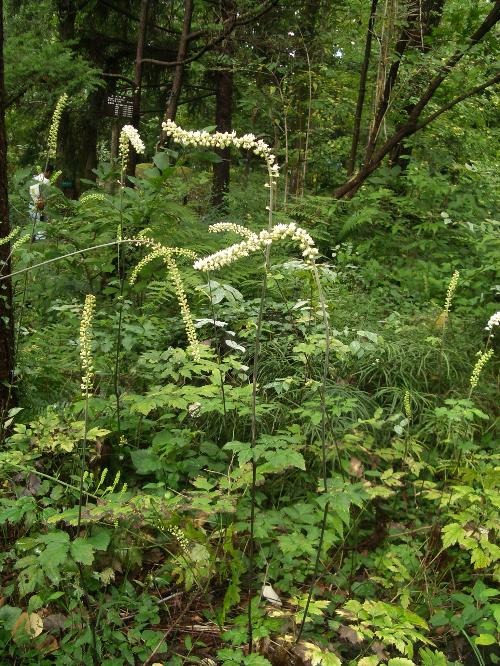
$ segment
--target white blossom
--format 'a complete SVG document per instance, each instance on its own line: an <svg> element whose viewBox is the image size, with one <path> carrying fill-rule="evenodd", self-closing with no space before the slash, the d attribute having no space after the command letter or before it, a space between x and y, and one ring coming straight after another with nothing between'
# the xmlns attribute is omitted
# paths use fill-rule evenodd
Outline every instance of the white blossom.
<svg viewBox="0 0 500 666"><path fill-rule="evenodd" d="M218 132L210 133L206 131L197 130L193 131L184 130L173 121L169 119L162 124L163 131L176 142L186 146L197 146L201 147L223 149L232 146L253 152L256 156L260 157L265 161L269 174L270 182L273 184L279 175L279 166L276 162L276 158L272 153L270 147L261 139L257 139L254 134L250 133L238 137L235 131L222 133Z"/></svg>
<svg viewBox="0 0 500 666"><path fill-rule="evenodd" d="M269 230L263 230L257 234L252 232L245 240L232 245L204 258L195 261L193 267L198 270L203 271L217 270L253 253L266 248L276 241L290 239L298 243L304 259L312 262L319 253L309 233L294 223L289 224L277 224Z"/></svg>
<svg viewBox="0 0 500 666"><path fill-rule="evenodd" d="M500 325L500 311L498 311L492 315L488 321L487 326L486 324L485 330L490 331L496 326Z"/></svg>
<svg viewBox="0 0 500 666"><path fill-rule="evenodd" d="M128 143L129 141L137 154L141 154L145 152L145 146L139 134L138 130L131 125L124 125L121 131L119 140L120 148L120 155L125 156L128 149Z"/></svg>

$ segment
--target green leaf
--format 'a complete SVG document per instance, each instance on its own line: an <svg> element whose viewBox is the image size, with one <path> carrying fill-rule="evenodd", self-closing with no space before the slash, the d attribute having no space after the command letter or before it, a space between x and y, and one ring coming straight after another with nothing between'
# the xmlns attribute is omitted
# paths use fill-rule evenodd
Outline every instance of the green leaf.
<svg viewBox="0 0 500 666"><path fill-rule="evenodd" d="M15 625L22 612L21 608L14 607L7 605L0 608L0 626L7 631L11 631Z"/></svg>
<svg viewBox="0 0 500 666"><path fill-rule="evenodd" d="M67 559L69 548L69 537L66 533L61 532L57 533L51 533L39 539L39 541L47 543L46 547L43 552L39 555L38 560L39 564L44 570L48 577L54 582L58 582L59 578L59 568ZM51 536L53 541L47 541Z"/></svg>
<svg viewBox="0 0 500 666"><path fill-rule="evenodd" d="M412 660L401 657L395 657L397 658L390 659L388 663L388 666L416 666L414 662Z"/></svg>
<svg viewBox="0 0 500 666"><path fill-rule="evenodd" d="M368 657L364 657L357 662L357 666L376 666L378 665L380 661L378 657L374 655Z"/></svg>
<svg viewBox="0 0 500 666"><path fill-rule="evenodd" d="M94 550L102 551L106 551L110 542L111 538L111 534L110 530L101 527L93 528L93 532L91 536L87 538L87 542L91 545Z"/></svg>
<svg viewBox="0 0 500 666"><path fill-rule="evenodd" d="M442 537L443 547L446 548L456 543L460 543L466 535L465 534L465 530L457 523L453 523L445 526L442 530Z"/></svg>
<svg viewBox="0 0 500 666"><path fill-rule="evenodd" d="M161 461L152 448L147 449L139 449L131 452L131 459L137 473L143 475L152 474L160 470L162 466Z"/></svg>
<svg viewBox="0 0 500 666"><path fill-rule="evenodd" d="M477 646L478 645L484 645L482 646L492 645L497 643L496 637L490 634L484 634L484 633L473 639Z"/></svg>
<svg viewBox="0 0 500 666"><path fill-rule="evenodd" d="M87 433L87 439L90 441L95 441L98 437L103 437L111 432L109 430L97 427L95 427L90 429Z"/></svg>
<svg viewBox="0 0 500 666"><path fill-rule="evenodd" d="M153 163L154 163L156 167L162 171L169 166L169 157L167 153L163 152L159 152L154 155L153 159Z"/></svg>
<svg viewBox="0 0 500 666"><path fill-rule="evenodd" d="M75 561L82 564L87 565L91 565L93 561L94 557L94 550L92 545L86 539L82 538L76 538L74 542L72 542L71 547L71 553Z"/></svg>

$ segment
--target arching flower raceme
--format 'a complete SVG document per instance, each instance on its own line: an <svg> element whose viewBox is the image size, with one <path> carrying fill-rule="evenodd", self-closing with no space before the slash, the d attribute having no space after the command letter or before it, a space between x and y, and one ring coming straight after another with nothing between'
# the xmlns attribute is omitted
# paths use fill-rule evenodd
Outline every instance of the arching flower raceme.
<svg viewBox="0 0 500 666"><path fill-rule="evenodd" d="M306 261L313 261L318 254L318 251L314 244L313 240L307 231L299 227L294 223L288 224L277 224L269 230L263 230L258 234L253 233L244 240L239 243L232 245L202 259L197 260L193 266L196 270L204 271L217 270L253 253L262 250L276 241L289 239L297 242Z"/></svg>
<svg viewBox="0 0 500 666"><path fill-rule="evenodd" d="M249 238L253 235L252 231L241 225L235 223L223 222L219 222L221 223L216 223L209 226L208 231L211 233L215 233L232 232L244 238Z"/></svg>
<svg viewBox="0 0 500 666"><path fill-rule="evenodd" d="M102 202L107 200L105 195L100 192L88 192L83 194L80 198L80 203Z"/></svg>
<svg viewBox="0 0 500 666"><path fill-rule="evenodd" d="M251 151L257 156L263 159L268 169L270 181L269 185L274 183L279 175L279 168L276 159L269 146L262 140L257 138L251 133L240 136L236 136L236 132L227 132L223 133L219 132L210 133L203 130L190 131L182 129L173 121L169 119L162 124L163 131L176 142L186 146L196 146L208 148L216 148L221 149L230 147L232 145L238 148Z"/></svg>
<svg viewBox="0 0 500 666"><path fill-rule="evenodd" d="M173 248L164 246L148 238L137 238L134 242L151 248L152 252L142 259L133 270L129 282L133 285L136 281L141 270L152 261L158 258L163 259L172 282L183 321L192 356L197 360L199 359L199 344L196 332L183 283L178 267L175 261L175 256L181 256L186 257L192 260L196 258L196 254L189 250L175 247Z"/></svg>

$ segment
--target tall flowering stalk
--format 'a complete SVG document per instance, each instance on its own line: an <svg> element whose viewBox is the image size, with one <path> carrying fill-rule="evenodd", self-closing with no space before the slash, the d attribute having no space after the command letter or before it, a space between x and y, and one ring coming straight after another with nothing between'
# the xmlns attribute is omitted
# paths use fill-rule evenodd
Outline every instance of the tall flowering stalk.
<svg viewBox="0 0 500 666"><path fill-rule="evenodd" d="M460 274L457 269L453 274L448 287L443 311L447 318L449 314L450 308L451 310L452 301L458 285L459 276Z"/></svg>
<svg viewBox="0 0 500 666"><path fill-rule="evenodd" d="M171 120L167 120L162 126L164 132L176 142L186 146L196 146L210 148L227 148L231 146L250 151L265 162L268 174L268 179L265 185L269 190L268 219L268 231L272 230L275 189L279 172L279 166L269 146L262 140L257 138L252 134L248 134L238 137L234 131L229 133L184 130ZM258 371L262 325L267 288L267 279L269 267L270 250L272 239L267 239L271 241L265 245L265 259L259 310L257 319L254 346L252 380L251 431L251 448L255 450L257 435L257 419L256 412L257 390L257 375ZM257 468L254 455L252 457L252 473L251 496L249 572L249 578L252 582L255 577L255 516ZM248 605L248 643L249 653L253 652L253 627L251 609L251 603ZM200 270L211 270L207 265L202 263L195 266ZM250 598L253 591L251 587L249 591Z"/></svg>
<svg viewBox="0 0 500 666"><path fill-rule="evenodd" d="M64 92L59 98L56 104L52 118L51 125L49 130L47 150L47 162L51 159L55 159L57 152L57 147L59 128L62 114L68 102L68 95Z"/></svg>
<svg viewBox="0 0 500 666"><path fill-rule="evenodd" d="M81 390L85 402L84 413L84 430L81 455L81 462L80 485L79 508L77 528L80 529L83 498L83 492L87 442L88 422L88 408L89 398L92 392L94 376L92 349L92 324L95 310L96 300L94 295L88 294L85 299L80 326L80 356L82 376L81 381Z"/></svg>
<svg viewBox="0 0 500 666"><path fill-rule="evenodd" d="M313 240L307 231L299 227L295 223L285 224L278 224L267 230L263 230L257 234L250 232L244 228L242 233L238 225L220 223L209 227L209 231L214 232L229 230L237 231L242 235L247 234L245 240L225 248L213 254L198 260L194 264L194 268L201 271L206 271L219 269L253 253L268 248L276 241L289 239L298 243L305 260L310 262L319 254Z"/></svg>
<svg viewBox="0 0 500 666"><path fill-rule="evenodd" d="M489 349L490 341L494 335L493 331L496 326L500 325L500 310L491 316L487 323L485 330L489 333L485 349L477 353L477 359L472 372L469 382L470 383L469 398L471 397L472 393L477 386L478 385L480 376L484 367L494 354L493 349Z"/></svg>
<svg viewBox="0 0 500 666"><path fill-rule="evenodd" d="M474 366L470 379L470 396L473 390L477 387L479 381L480 375L484 367L493 355L494 353L492 349L478 352L478 358Z"/></svg>
<svg viewBox="0 0 500 666"><path fill-rule="evenodd" d="M47 143L47 155L45 165L46 170L50 159L56 158L59 128L61 117L68 100L68 95L64 92L59 98L56 104L53 114L49 131ZM28 283L28 273L26 272L21 296L17 310L17 326L14 343L14 357L17 358L19 347L22 327L23 317L26 302ZM36 226L39 216L35 213L32 217L30 233L29 234L29 247L31 248L34 239ZM9 397L13 387L9 386ZM15 248L11 248L11 254L12 254ZM23 243L27 239L23 237ZM21 245L21 240L17 246ZM53 183L51 178L51 184Z"/></svg>
<svg viewBox="0 0 500 666"><path fill-rule="evenodd" d="M121 250L121 242L124 236L123 223L123 192L125 180L125 175L128 161L130 146L139 154L145 152L145 146L139 134L138 130L131 125L125 125L121 131L119 139L119 154L121 158L120 189L120 217L117 232L117 264L119 283L120 287L119 294L118 322L115 349L115 359L113 381L116 407L117 425L118 434L121 439L121 410L119 388L120 355L121 347L121 338L123 315L123 299L125 280L125 273L124 256Z"/></svg>

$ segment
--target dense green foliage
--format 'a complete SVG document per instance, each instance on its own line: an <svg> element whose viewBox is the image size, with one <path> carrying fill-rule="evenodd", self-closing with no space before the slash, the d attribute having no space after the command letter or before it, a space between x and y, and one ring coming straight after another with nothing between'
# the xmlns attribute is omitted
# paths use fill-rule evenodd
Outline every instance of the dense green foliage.
<svg viewBox="0 0 500 666"><path fill-rule="evenodd" d="M143 664L387 666L483 666L500 663L499 545L498 366L493 353L499 328L484 329L497 308L500 239L496 157L498 94L492 88L462 102L407 141L409 163L383 162L350 199L333 198L332 191L344 182L369 3L352 0L320 6L324 32L307 23L309 3L289 2L247 30L231 54L210 52L187 71L189 86L206 82L221 63L234 67L236 96L233 123L240 135L251 131L271 145L283 167L275 188L266 188L266 169L254 154L233 150L230 189L222 209L211 206L211 168L221 160L216 151L170 142L165 150L155 151L163 112L144 115L140 127L147 161L128 179L121 159L111 159L109 120L102 120L98 135L99 163L81 198L68 199L54 182L44 190L46 220L34 223L28 212L34 167L45 162L46 131L57 96L67 90L71 98L61 126L57 167L68 163L64 132L84 121L88 100L102 84L90 54L59 38L51 1L7 12L13 35L27 34L33 13L44 17L48 28L38 47L26 38L19 53L6 43L6 87L14 98L29 71L34 80L7 114L10 139L10 222L21 242L13 244L16 327L15 403L6 418L0 453L0 663L31 665ZM291 240L271 243L269 259L262 250L208 274L195 269L189 256L162 254L133 270L157 245L187 249L201 258L242 240L234 232L211 234L208 226L224 219L258 233L270 224L294 224L310 233L320 253L313 266ZM412 51L383 132L390 133L405 113L403 91L419 95L423 67L432 73L489 11L491 3L449 0L431 41L435 49ZM450 98L486 77L496 46L489 34L447 85ZM176 122L189 128L213 127L213 103L201 98L180 108ZM200 347L190 345L180 289L185 292ZM98 27L114 42L116 36L103 8ZM76 23L79 39L86 34L90 2ZM182 20L181 3L171 3L174 26ZM136 14L139 3L120 3ZM154 21L167 20L155 6Z"/></svg>

